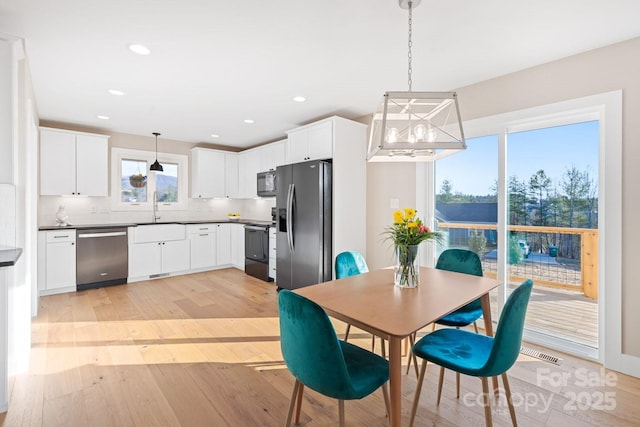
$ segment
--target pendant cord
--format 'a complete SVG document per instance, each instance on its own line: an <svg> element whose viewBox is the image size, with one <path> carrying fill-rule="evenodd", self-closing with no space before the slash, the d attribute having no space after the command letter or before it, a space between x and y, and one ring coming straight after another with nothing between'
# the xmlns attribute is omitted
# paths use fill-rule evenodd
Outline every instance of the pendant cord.
<svg viewBox="0 0 640 427"><path fill-rule="evenodd" d="M408 84L409 92L413 91L412 90L412 1L409 1L408 6Z"/></svg>

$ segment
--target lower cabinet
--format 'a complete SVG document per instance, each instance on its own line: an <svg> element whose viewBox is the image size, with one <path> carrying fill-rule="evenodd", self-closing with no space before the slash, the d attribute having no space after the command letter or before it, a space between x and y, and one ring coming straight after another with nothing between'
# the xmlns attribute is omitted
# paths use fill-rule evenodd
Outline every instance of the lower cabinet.
<svg viewBox="0 0 640 427"><path fill-rule="evenodd" d="M214 224L204 224L200 225L191 225L187 227L187 232L189 236L191 258L190 269L203 269L215 267L217 264L217 243L216 228Z"/></svg>
<svg viewBox="0 0 640 427"><path fill-rule="evenodd" d="M190 266L189 245L187 240L178 240L174 241L138 243L129 246L129 277L133 277L150 276L158 274L163 274L189 270Z"/></svg>
<svg viewBox="0 0 640 427"><path fill-rule="evenodd" d="M38 253L38 286L40 295L47 295L62 292L75 291L76 285L76 233L74 229L67 230L45 231L39 232L38 239L39 246Z"/></svg>
<svg viewBox="0 0 640 427"><path fill-rule="evenodd" d="M234 224L217 224L216 238L217 240L217 254L216 258L218 266L225 266L231 264L231 226Z"/></svg>

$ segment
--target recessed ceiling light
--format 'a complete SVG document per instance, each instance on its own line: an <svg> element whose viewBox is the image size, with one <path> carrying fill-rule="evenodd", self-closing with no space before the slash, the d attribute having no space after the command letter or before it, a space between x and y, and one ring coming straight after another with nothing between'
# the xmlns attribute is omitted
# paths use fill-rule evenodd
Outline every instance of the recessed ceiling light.
<svg viewBox="0 0 640 427"><path fill-rule="evenodd" d="M219 135L215 134L214 134L209 135L213 138L219 138Z"/></svg>
<svg viewBox="0 0 640 427"><path fill-rule="evenodd" d="M254 120L250 119L245 119L244 122L248 124L250 124L254 123Z"/></svg>
<svg viewBox="0 0 640 427"><path fill-rule="evenodd" d="M103 115L98 115L97 118L103 120L109 120L110 118L110 117Z"/></svg>
<svg viewBox="0 0 640 427"><path fill-rule="evenodd" d="M125 93L122 91L113 89L109 89L108 92L113 95L119 96L123 96Z"/></svg>
<svg viewBox="0 0 640 427"><path fill-rule="evenodd" d="M129 44L129 49L133 52L140 55L148 55L151 53L150 49L143 45L139 44L131 44L130 46Z"/></svg>
<svg viewBox="0 0 640 427"><path fill-rule="evenodd" d="M306 98L302 96L297 96L293 98L294 101L299 102L305 102L306 100Z"/></svg>

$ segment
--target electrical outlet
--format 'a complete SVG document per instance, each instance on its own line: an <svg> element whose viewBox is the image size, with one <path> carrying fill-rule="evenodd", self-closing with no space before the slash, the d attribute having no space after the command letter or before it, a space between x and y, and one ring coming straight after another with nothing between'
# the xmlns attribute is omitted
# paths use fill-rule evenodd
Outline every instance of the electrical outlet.
<svg viewBox="0 0 640 427"><path fill-rule="evenodd" d="M90 209L90 211L92 214L96 214L97 212L97 207L96 205L92 205Z"/></svg>

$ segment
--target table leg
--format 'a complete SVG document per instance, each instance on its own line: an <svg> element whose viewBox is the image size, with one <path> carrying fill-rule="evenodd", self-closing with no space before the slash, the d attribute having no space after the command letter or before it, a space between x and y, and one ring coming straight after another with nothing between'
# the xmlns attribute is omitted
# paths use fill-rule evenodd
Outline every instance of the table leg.
<svg viewBox="0 0 640 427"><path fill-rule="evenodd" d="M487 336L493 336L493 329L491 313L490 302L490 296L488 292L481 297L481 302L483 313L485 332ZM497 377L492 377L492 384L494 392L494 395L498 396L499 390L498 381Z"/></svg>
<svg viewBox="0 0 640 427"><path fill-rule="evenodd" d="M402 356L401 347L402 339L399 337L395 337L389 336L389 346L390 394L390 407L391 411L390 418L390 423L391 427L401 427L401 381L402 377L401 370L401 364Z"/></svg>

